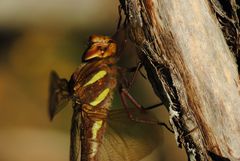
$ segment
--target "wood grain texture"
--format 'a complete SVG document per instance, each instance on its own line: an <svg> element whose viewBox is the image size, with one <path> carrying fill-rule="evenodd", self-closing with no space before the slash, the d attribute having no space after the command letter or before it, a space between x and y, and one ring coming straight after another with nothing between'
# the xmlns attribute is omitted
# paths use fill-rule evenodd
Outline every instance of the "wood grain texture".
<svg viewBox="0 0 240 161"><path fill-rule="evenodd" d="M183 145L187 152L190 160L213 160L206 151L210 151L220 156L223 156L231 160L240 160L240 89L240 85L236 61L225 40L219 24L214 14L208 1L198 0L147 0L143 1L139 0L127 0L122 3L127 17L129 37L137 44L139 55L147 71L149 79L153 87L155 92L164 102L169 111L170 121L175 131L176 140L179 146Z"/></svg>

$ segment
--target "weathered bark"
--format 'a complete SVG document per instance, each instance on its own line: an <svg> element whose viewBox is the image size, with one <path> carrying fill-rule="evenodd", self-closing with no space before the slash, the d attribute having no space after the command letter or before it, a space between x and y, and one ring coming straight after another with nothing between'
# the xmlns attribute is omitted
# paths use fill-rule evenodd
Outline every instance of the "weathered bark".
<svg viewBox="0 0 240 161"><path fill-rule="evenodd" d="M230 42L227 38L230 34L221 30L219 20L219 9L216 5L217 0L124 0L120 0L126 15L127 19L128 32L131 40L135 42L139 52L139 56L145 67L150 81L153 87L155 92L165 104L169 111L170 118L170 122L174 130L178 146L184 146L190 160L214 160L213 154L227 158L231 160L240 160L240 86L236 60L233 53L238 54L239 34L239 22L233 21L232 22L237 35ZM233 6L236 1L232 0L231 3ZM233 20L237 20L237 17L232 17ZM229 26L224 29L232 29ZM232 51L235 49L237 52Z"/></svg>

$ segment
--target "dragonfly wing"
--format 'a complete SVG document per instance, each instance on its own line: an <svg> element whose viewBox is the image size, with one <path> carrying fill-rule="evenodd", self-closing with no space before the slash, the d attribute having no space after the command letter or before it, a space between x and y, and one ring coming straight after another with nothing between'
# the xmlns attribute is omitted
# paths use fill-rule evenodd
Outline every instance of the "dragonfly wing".
<svg viewBox="0 0 240 161"><path fill-rule="evenodd" d="M49 103L48 107L50 119L52 120L54 116L66 106L70 99L68 85L68 81L65 79L60 79L58 75L55 71L52 71L50 74L50 78L49 95Z"/></svg>
<svg viewBox="0 0 240 161"><path fill-rule="evenodd" d="M110 112L110 118L108 122L108 125L103 143L100 149L100 153L99 154L100 160L109 161L116 161L114 160L123 161L138 161L144 158L150 154L158 147L160 140L161 136L159 132L160 126L141 123L137 123L129 119L125 110L114 112ZM147 119L145 113L143 114L137 111L133 113L137 117L142 117L139 115L144 115L143 117Z"/></svg>
<svg viewBox="0 0 240 161"><path fill-rule="evenodd" d="M78 111L74 111L72 118L71 132L70 147L70 161L78 161L80 156L80 124L81 120L80 120L81 118L80 113Z"/></svg>

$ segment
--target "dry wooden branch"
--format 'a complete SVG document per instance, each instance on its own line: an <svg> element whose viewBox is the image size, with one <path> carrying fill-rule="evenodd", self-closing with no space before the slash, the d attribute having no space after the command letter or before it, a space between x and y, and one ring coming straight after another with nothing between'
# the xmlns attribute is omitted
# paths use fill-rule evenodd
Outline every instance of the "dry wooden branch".
<svg viewBox="0 0 240 161"><path fill-rule="evenodd" d="M120 0L126 15L129 35L131 39L136 45L139 51L139 56L147 71L149 79L155 92L164 102L169 111L170 118L170 122L174 129L178 146L184 146L190 160L214 160L218 159L227 160L240 160L240 86L236 60L229 48L220 27L221 26L215 14L218 7L214 9L213 6L217 0L124 0ZM239 29L235 25L237 34L235 41L239 41ZM235 0L231 0L233 5ZM235 46L237 51L239 46Z"/></svg>

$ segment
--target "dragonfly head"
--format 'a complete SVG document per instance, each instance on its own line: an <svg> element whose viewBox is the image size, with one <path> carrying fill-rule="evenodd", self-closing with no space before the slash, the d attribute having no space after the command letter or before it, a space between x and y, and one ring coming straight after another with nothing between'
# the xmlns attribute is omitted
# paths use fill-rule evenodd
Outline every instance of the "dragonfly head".
<svg viewBox="0 0 240 161"><path fill-rule="evenodd" d="M116 54L117 49L117 45L114 41L114 40L109 37L105 36L96 35L92 35L89 40L89 47L86 51L83 56L83 61L86 61L91 60L96 58L101 59L113 56Z"/></svg>

